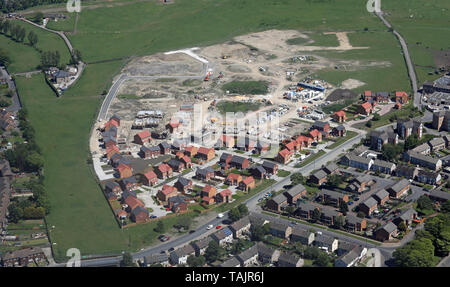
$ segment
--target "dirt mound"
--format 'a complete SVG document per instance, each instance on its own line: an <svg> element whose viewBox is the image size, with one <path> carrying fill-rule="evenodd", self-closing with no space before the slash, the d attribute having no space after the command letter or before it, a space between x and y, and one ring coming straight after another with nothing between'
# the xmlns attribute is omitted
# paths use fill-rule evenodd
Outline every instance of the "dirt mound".
<svg viewBox="0 0 450 287"><path fill-rule="evenodd" d="M328 96L326 100L328 101L332 101L333 102L348 99L352 99L358 97L358 95L354 92L348 89L336 89Z"/></svg>

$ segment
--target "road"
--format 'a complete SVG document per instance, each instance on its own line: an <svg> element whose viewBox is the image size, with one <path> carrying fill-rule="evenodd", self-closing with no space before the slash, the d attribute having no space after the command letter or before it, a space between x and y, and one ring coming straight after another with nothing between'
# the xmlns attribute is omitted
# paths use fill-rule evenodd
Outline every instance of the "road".
<svg viewBox="0 0 450 287"><path fill-rule="evenodd" d="M20 110L22 106L19 98L15 84L15 83L11 78L8 72L4 67L0 67L0 73L3 78L7 79L8 89L13 91L12 102L12 104L8 107L5 109L8 111L16 112Z"/></svg>
<svg viewBox="0 0 450 287"><path fill-rule="evenodd" d="M208 72L210 68L209 62L206 60L193 53L192 50L197 48L193 48L191 49L181 50L177 51L173 51L164 53L168 55L176 53L184 53L190 56L199 61L203 64L204 71L200 75L196 76L163 76L165 75L157 76L132 76L124 74L121 74L119 78L115 82L110 89L103 102L98 115L97 120L98 121L106 120L106 116L110 105L113 99L115 98L120 87L125 81L132 79L152 80L164 78L165 79L199 79L203 80Z"/></svg>
<svg viewBox="0 0 450 287"><path fill-rule="evenodd" d="M45 27L37 24L25 18L21 18L19 19L27 23L35 26L49 32L54 33L58 35L63 39L72 55L73 49L72 45L70 41L63 32L59 31L52 30Z"/></svg>
<svg viewBox="0 0 450 287"><path fill-rule="evenodd" d="M401 45L405 61L407 65L408 73L414 95L414 106L416 107L420 107L421 99L421 95L416 91L418 91L417 82L417 78L415 72L414 66L412 62L408 48L405 40L404 39L383 16L384 12L382 10L381 12L377 12L375 13L388 28L392 29L393 34L397 37Z"/></svg>

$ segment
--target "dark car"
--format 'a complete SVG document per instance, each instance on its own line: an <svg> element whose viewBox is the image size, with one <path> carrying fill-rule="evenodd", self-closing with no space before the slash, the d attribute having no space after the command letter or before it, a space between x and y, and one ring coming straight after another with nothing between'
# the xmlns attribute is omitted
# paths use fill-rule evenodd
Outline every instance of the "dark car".
<svg viewBox="0 0 450 287"><path fill-rule="evenodd" d="M175 250L173 246L172 248L171 248L167 251L171 252Z"/></svg>
<svg viewBox="0 0 450 287"><path fill-rule="evenodd" d="M196 231L194 230L190 230L189 233L190 234L194 233Z"/></svg>

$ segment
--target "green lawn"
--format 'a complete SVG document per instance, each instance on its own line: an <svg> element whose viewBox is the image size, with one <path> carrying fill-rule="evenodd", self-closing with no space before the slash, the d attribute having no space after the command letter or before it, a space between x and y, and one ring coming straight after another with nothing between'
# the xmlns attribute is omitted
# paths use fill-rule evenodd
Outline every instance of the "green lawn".
<svg viewBox="0 0 450 287"><path fill-rule="evenodd" d="M314 46L335 47L339 46L339 42L336 35L334 34L313 33L312 33L308 36L315 42L313 42L307 45Z"/></svg>
<svg viewBox="0 0 450 287"><path fill-rule="evenodd" d="M47 28L58 31L73 32L73 31L75 27L75 22L76 14L74 13L66 13L67 18L64 20L53 21L49 21L46 26Z"/></svg>
<svg viewBox="0 0 450 287"><path fill-rule="evenodd" d="M303 167L305 166L311 162L312 162L321 156L325 154L326 153L322 150L320 150L320 151L312 155L311 155L306 159L299 164L298 164L294 167L298 168L299 167Z"/></svg>
<svg viewBox="0 0 450 287"><path fill-rule="evenodd" d="M38 41L36 47L42 51L59 51L60 55L60 64L68 64L70 60L70 52L64 41L61 37L56 34L49 32L22 21L16 21L12 22L15 24L24 27L28 35L31 30L38 36ZM27 37L24 42L28 43Z"/></svg>
<svg viewBox="0 0 450 287"><path fill-rule="evenodd" d="M30 71L35 70L40 63L40 56L39 52L32 47L28 45L24 45L23 43L18 43L14 41L2 34L0 34L0 46L3 51L6 51L10 59L11 63L8 67L8 71L11 73L17 73Z"/></svg>
<svg viewBox="0 0 450 287"><path fill-rule="evenodd" d="M290 175L291 173L290 171L279 169L277 175L277 176L282 177L286 177Z"/></svg>

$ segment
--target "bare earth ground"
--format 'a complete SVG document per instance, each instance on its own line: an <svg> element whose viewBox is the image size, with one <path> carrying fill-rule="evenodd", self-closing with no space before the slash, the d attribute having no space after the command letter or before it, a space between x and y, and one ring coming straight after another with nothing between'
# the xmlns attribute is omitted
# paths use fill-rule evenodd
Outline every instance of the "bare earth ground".
<svg viewBox="0 0 450 287"><path fill-rule="evenodd" d="M205 112L213 99L240 100L271 100L274 106L285 104L291 109L280 118L280 125L297 116L296 111L298 107L311 105L305 102L294 102L283 99L283 95L289 86L295 85L306 77L320 70L338 67L343 67L347 70L362 70L374 66L386 66L392 64L388 62L372 62L335 60L315 55L313 51L365 49L369 47L353 47L349 41L346 32L329 32L338 38L339 46L335 47L325 47L298 45L287 45L286 40L299 37L309 39L308 33L302 33L295 30L269 30L267 31L240 36L228 42L198 49L195 53L209 61L209 66L213 68L212 81L175 79L141 80L136 79L127 81L120 87L118 95L113 101L108 112L108 117L114 114L121 116L130 126L137 112L141 110L159 109L165 111L166 117L161 122L159 129L165 125L174 113L178 112L182 104L201 103ZM203 68L202 63L185 54L156 54L136 59L123 68L122 73L135 76L191 76L201 74ZM256 81L263 80L270 83L268 95L229 95L221 89L223 84L237 80L242 81L249 80ZM342 82L341 87L351 89L356 88L365 84L353 79L349 79ZM329 84L323 82L325 89L325 98L336 88ZM136 131L123 131L127 141L131 141ZM287 71L294 72L293 76L287 77ZM219 72L223 73L223 78L218 78ZM262 105L262 109L273 108ZM310 44L314 41L310 39L306 44ZM122 95L133 95L128 98Z"/></svg>

